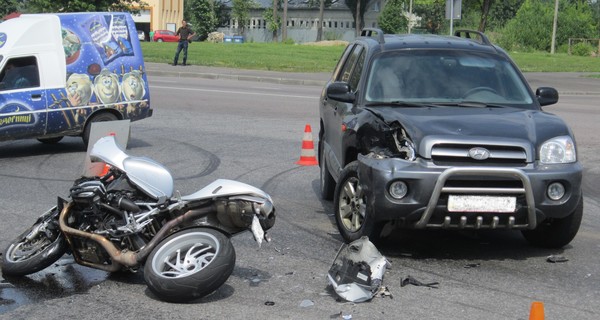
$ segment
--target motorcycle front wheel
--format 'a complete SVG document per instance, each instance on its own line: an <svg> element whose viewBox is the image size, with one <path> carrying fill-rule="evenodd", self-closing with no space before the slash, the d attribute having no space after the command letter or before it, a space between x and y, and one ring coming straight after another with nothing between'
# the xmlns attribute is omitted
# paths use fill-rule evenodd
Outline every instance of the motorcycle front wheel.
<svg viewBox="0 0 600 320"><path fill-rule="evenodd" d="M3 276L22 276L34 273L46 268L59 259L67 250L68 246L64 236L59 230L57 218L59 213L55 207L40 217L35 224L16 238L6 249L3 254L3 260L1 264L2 272Z"/></svg>
<svg viewBox="0 0 600 320"><path fill-rule="evenodd" d="M161 241L147 258L144 269L144 278L150 290L160 299L169 302L185 302L201 298L211 293L220 287L230 276L235 265L235 252L230 240L226 235L216 230L207 228L193 228L178 232Z"/></svg>

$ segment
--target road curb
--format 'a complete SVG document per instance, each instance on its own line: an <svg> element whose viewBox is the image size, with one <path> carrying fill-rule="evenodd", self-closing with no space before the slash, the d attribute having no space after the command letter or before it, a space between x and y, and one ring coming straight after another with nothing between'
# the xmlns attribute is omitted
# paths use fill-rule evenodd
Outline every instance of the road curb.
<svg viewBox="0 0 600 320"><path fill-rule="evenodd" d="M256 76L250 75L228 74L193 72L163 71L165 70L147 70L147 74L151 76L163 76L181 78L196 78L211 79L234 80L245 81L260 82L281 84L294 85L322 86L328 81L312 79L304 79L282 78L278 77Z"/></svg>

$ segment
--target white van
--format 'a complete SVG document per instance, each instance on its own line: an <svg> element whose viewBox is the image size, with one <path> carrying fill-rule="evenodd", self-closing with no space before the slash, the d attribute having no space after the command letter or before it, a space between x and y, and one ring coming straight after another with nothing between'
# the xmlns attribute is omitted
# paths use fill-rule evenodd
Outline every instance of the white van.
<svg viewBox="0 0 600 320"><path fill-rule="evenodd" d="M82 136L84 143L88 144L91 123L98 121L125 120L135 121L151 116L150 98L143 58L134 22L129 13L77 13L25 15L0 23L0 141L29 138L35 138L46 143L57 143L64 136Z"/></svg>

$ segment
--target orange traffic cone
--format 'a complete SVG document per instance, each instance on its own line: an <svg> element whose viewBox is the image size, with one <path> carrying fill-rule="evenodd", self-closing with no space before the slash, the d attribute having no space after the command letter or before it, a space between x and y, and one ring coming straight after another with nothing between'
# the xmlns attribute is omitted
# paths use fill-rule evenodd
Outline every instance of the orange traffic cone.
<svg viewBox="0 0 600 320"><path fill-rule="evenodd" d="M299 165L310 166L318 165L316 157L314 148L314 144L312 136L311 128L308 123L305 128L304 136L302 142L302 147L300 159L295 163Z"/></svg>
<svg viewBox="0 0 600 320"><path fill-rule="evenodd" d="M532 303L531 308L529 319L530 320L544 320L544 307L543 302L536 301Z"/></svg>

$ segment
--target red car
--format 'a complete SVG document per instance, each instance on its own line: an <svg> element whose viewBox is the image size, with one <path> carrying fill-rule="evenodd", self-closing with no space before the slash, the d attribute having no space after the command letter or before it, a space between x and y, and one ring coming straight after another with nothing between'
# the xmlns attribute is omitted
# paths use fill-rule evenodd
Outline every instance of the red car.
<svg viewBox="0 0 600 320"><path fill-rule="evenodd" d="M177 36L175 32L167 30L156 30L153 37L153 41L158 42L177 42L179 41L179 37Z"/></svg>

